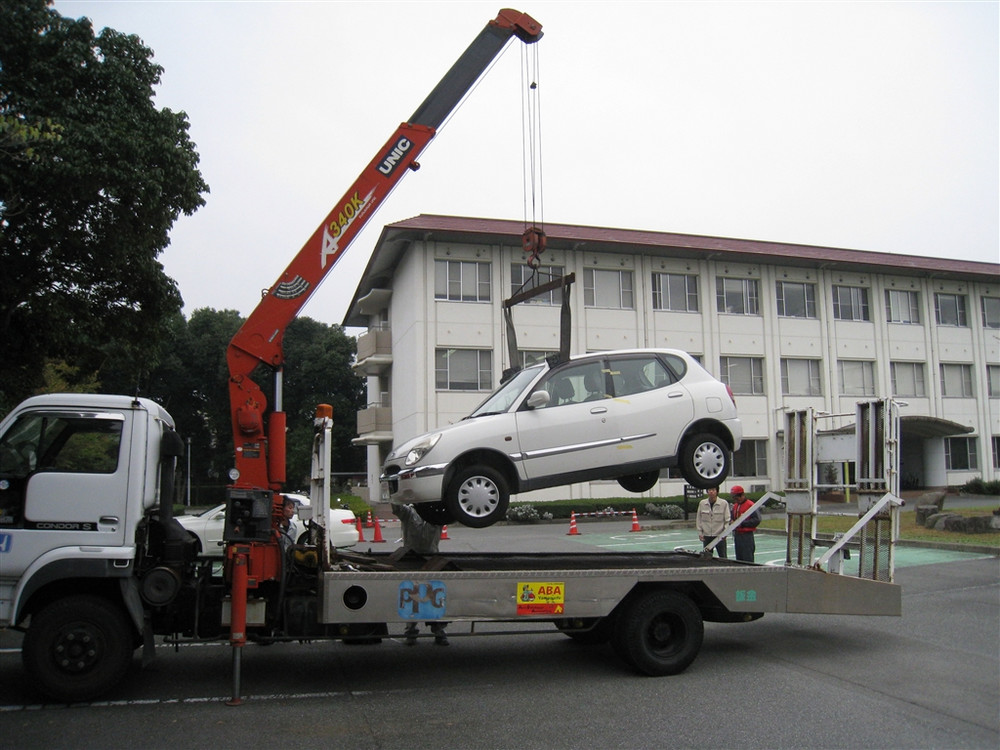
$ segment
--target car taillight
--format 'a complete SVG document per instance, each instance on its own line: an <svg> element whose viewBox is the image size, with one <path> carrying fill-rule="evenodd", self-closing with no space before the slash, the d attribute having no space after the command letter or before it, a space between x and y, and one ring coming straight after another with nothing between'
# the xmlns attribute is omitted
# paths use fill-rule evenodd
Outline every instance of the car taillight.
<svg viewBox="0 0 1000 750"><path fill-rule="evenodd" d="M734 394L729 385L727 384L725 385L726 389L729 396L735 407L736 403L735 399Z"/></svg>

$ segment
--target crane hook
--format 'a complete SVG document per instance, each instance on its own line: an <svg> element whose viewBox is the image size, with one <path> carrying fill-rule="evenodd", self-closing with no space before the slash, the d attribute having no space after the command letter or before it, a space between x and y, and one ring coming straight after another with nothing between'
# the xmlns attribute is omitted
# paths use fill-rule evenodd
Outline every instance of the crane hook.
<svg viewBox="0 0 1000 750"><path fill-rule="evenodd" d="M524 252L528 253L527 265L533 269L537 270L541 263L540 257L546 247L546 235L544 231L537 227L530 227L523 232L522 237L522 245Z"/></svg>

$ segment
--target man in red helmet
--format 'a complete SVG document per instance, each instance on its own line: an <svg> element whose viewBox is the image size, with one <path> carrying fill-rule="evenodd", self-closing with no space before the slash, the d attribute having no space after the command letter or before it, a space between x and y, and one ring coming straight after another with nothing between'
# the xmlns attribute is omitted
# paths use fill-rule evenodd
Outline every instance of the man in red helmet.
<svg viewBox="0 0 1000 750"><path fill-rule="evenodd" d="M755 540L754 531L761 521L759 511L754 511L733 532L736 559L745 562L754 562L755 548ZM745 515L753 505L753 501L745 496L743 486L736 485L731 488L731 520L735 521Z"/></svg>

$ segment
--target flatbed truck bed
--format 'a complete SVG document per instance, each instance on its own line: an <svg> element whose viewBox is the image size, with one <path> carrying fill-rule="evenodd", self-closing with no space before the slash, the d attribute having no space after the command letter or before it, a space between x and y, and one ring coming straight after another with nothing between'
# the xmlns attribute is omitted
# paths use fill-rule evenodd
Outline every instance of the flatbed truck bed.
<svg viewBox="0 0 1000 750"><path fill-rule="evenodd" d="M748 622L771 613L901 616L901 589L898 585L799 567L763 565L706 557L693 552L525 553L458 553L425 557L403 548L387 554L338 552L329 571L320 572L318 624L379 625L387 635L390 626L418 622L470 623L472 633L477 623L512 622L535 628L548 621L571 637L588 642L610 641L622 658L640 672L657 676L683 671L697 655L703 636L703 622Z"/></svg>

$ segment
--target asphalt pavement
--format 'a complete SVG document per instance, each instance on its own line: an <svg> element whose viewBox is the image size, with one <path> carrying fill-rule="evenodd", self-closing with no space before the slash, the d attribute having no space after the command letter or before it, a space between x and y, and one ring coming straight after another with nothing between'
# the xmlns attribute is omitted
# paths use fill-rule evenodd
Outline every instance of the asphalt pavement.
<svg viewBox="0 0 1000 750"><path fill-rule="evenodd" d="M536 635L503 634L474 636L456 622L448 649L426 640L407 648L397 632L377 645L357 646L323 642L246 647L242 660L242 706L229 706L233 658L229 646L158 647L153 665L141 670L137 660L123 684L103 701L71 706L47 703L26 691L18 653L0 651L0 745L4 748L225 748L311 746L377 750L433 748L549 750L564 748L964 748L996 750L1000 741L1000 559L989 554L898 568L896 581L903 587L903 617L884 618L782 614L743 624L706 623L704 644L695 662L682 674L653 679L628 670L609 645L584 646L555 631ZM608 542L636 544L660 531L632 532L629 516L606 520L580 520L577 535L569 535L568 524L500 525L482 531L450 526L440 551L601 551ZM397 546L398 525L384 524L379 544L369 526L359 547L387 551Z"/></svg>

